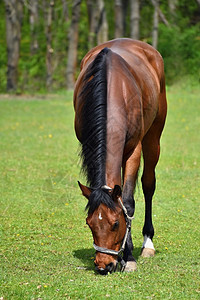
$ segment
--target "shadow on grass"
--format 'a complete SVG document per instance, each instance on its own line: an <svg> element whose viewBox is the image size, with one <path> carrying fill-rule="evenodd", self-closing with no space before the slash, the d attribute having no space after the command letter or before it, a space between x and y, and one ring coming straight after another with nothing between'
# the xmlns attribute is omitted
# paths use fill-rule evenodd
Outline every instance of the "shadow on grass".
<svg viewBox="0 0 200 300"><path fill-rule="evenodd" d="M138 258L139 259L141 252L141 248L139 247L136 248L135 246L133 252L133 256L137 262Z"/></svg>
<svg viewBox="0 0 200 300"><path fill-rule="evenodd" d="M94 262L95 252L93 248L88 248L90 249L80 249L73 251L73 253L74 257L78 258L84 265L87 270L94 270Z"/></svg>
<svg viewBox="0 0 200 300"><path fill-rule="evenodd" d="M84 266L85 269L88 270L94 270L94 266L95 250L92 248L88 248L90 249L79 249L74 251L73 253L74 257L75 257L81 261ZM136 260L137 261L140 256L141 252L141 248L137 247L139 248L134 248L133 253L133 255Z"/></svg>

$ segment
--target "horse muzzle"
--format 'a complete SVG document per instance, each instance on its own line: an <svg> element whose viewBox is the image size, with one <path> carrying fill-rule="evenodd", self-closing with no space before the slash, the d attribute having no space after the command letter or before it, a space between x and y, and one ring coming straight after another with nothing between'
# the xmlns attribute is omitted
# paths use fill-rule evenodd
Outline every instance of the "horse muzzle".
<svg viewBox="0 0 200 300"><path fill-rule="evenodd" d="M101 275L108 275L106 274L114 272L116 271L118 262L116 261L117 262L112 262L107 265L106 266L105 268L101 267L99 267L99 266L95 264L95 270Z"/></svg>

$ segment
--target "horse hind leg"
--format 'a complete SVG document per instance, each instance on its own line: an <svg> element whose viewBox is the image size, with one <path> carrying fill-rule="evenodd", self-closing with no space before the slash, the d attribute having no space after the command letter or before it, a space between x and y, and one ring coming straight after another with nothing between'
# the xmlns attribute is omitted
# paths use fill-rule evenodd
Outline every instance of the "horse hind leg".
<svg viewBox="0 0 200 300"><path fill-rule="evenodd" d="M154 229L152 221L152 200L155 190L156 183L155 170L159 157L160 151L160 144L159 144L161 132L163 128L159 129L155 122L144 138L142 144L143 155L144 161L144 166L142 178L142 185L145 201L145 220L143 229L144 243L143 241L141 256L145 257L155 256L155 249L153 243Z"/></svg>

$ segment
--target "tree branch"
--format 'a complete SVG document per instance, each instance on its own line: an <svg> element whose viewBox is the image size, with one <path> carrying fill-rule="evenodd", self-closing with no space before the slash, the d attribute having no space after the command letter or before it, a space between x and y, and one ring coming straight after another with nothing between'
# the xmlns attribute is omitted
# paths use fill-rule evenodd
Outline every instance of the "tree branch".
<svg viewBox="0 0 200 300"><path fill-rule="evenodd" d="M157 10L158 8L158 13L161 19L166 26L170 27L170 25L166 18L158 6ZM155 0L151 0L152 5L155 7L156 7L156 5ZM199 1L200 1L200 0L196 0Z"/></svg>

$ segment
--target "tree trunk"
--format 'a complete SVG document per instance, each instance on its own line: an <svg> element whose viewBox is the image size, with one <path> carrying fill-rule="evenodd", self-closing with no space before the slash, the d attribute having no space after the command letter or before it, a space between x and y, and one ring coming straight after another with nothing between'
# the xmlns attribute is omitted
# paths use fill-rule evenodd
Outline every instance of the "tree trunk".
<svg viewBox="0 0 200 300"><path fill-rule="evenodd" d="M64 18L65 22L68 22L69 21L69 17L67 4L66 0L62 0L63 10L63 20Z"/></svg>
<svg viewBox="0 0 200 300"><path fill-rule="evenodd" d="M30 0L30 8L29 6L30 12L30 21L31 39L31 47L30 45L31 53L32 55L36 53L39 47L38 42L37 36L38 26L38 0Z"/></svg>
<svg viewBox="0 0 200 300"><path fill-rule="evenodd" d="M158 14L163 23L168 27L170 27L170 25L164 14L162 12L156 2L158 1L156 0L151 0L152 4L154 7L155 8L156 7L158 11Z"/></svg>
<svg viewBox="0 0 200 300"><path fill-rule="evenodd" d="M71 23L69 34L69 41L68 56L66 76L67 82L67 87L68 89L72 89L74 88L75 80L75 74L77 61L77 57L78 37L78 26L80 15L80 8L81 0L73 0L72 14L72 18Z"/></svg>
<svg viewBox="0 0 200 300"><path fill-rule="evenodd" d="M50 89L52 85L53 68L53 64L52 60L53 56L53 51L54 53L52 46L52 25L53 15L54 5L54 1L50 1L48 4L49 0L47 3L46 1L47 7L47 16L46 35L47 44L46 55L46 68L47 72L46 85L48 89Z"/></svg>
<svg viewBox="0 0 200 300"><path fill-rule="evenodd" d="M89 49L93 48L96 42L96 36L98 24L99 14L97 7L97 3L95 1L91 0L87 0L87 7L89 22L89 35L88 39Z"/></svg>
<svg viewBox="0 0 200 300"><path fill-rule="evenodd" d="M197 0L198 5L200 6L200 0Z"/></svg>
<svg viewBox="0 0 200 300"><path fill-rule="evenodd" d="M170 18L173 24L175 24L176 16L176 8L177 0L168 0L169 11L170 13Z"/></svg>
<svg viewBox="0 0 200 300"><path fill-rule="evenodd" d="M122 0L115 0L115 38L119 38L122 37L124 32L123 27L124 27L123 24L123 11Z"/></svg>
<svg viewBox="0 0 200 300"><path fill-rule="evenodd" d="M131 38L135 39L139 39L139 27L140 15L139 4L139 0L131 0Z"/></svg>
<svg viewBox="0 0 200 300"><path fill-rule="evenodd" d="M3 0L5 1L6 15L6 27L7 49L7 56L8 54L7 61L7 90L8 92L17 90L17 73L19 56L20 50L21 30L21 26L23 14L23 5L22 1L8 0Z"/></svg>
<svg viewBox="0 0 200 300"><path fill-rule="evenodd" d="M126 18L127 12L129 10L129 6L128 3L129 5L129 0L122 0L123 15L123 36L127 35L126 34L126 24L127 26L126 22Z"/></svg>
<svg viewBox="0 0 200 300"><path fill-rule="evenodd" d="M108 39L108 26L106 14L104 2L103 0L97 0L98 9L99 13L99 25L97 31L97 43L100 44L106 42Z"/></svg>
<svg viewBox="0 0 200 300"><path fill-rule="evenodd" d="M159 6L159 0L155 0L154 12L153 23L152 41L152 46L157 49L158 39L158 30L159 18L158 14Z"/></svg>

